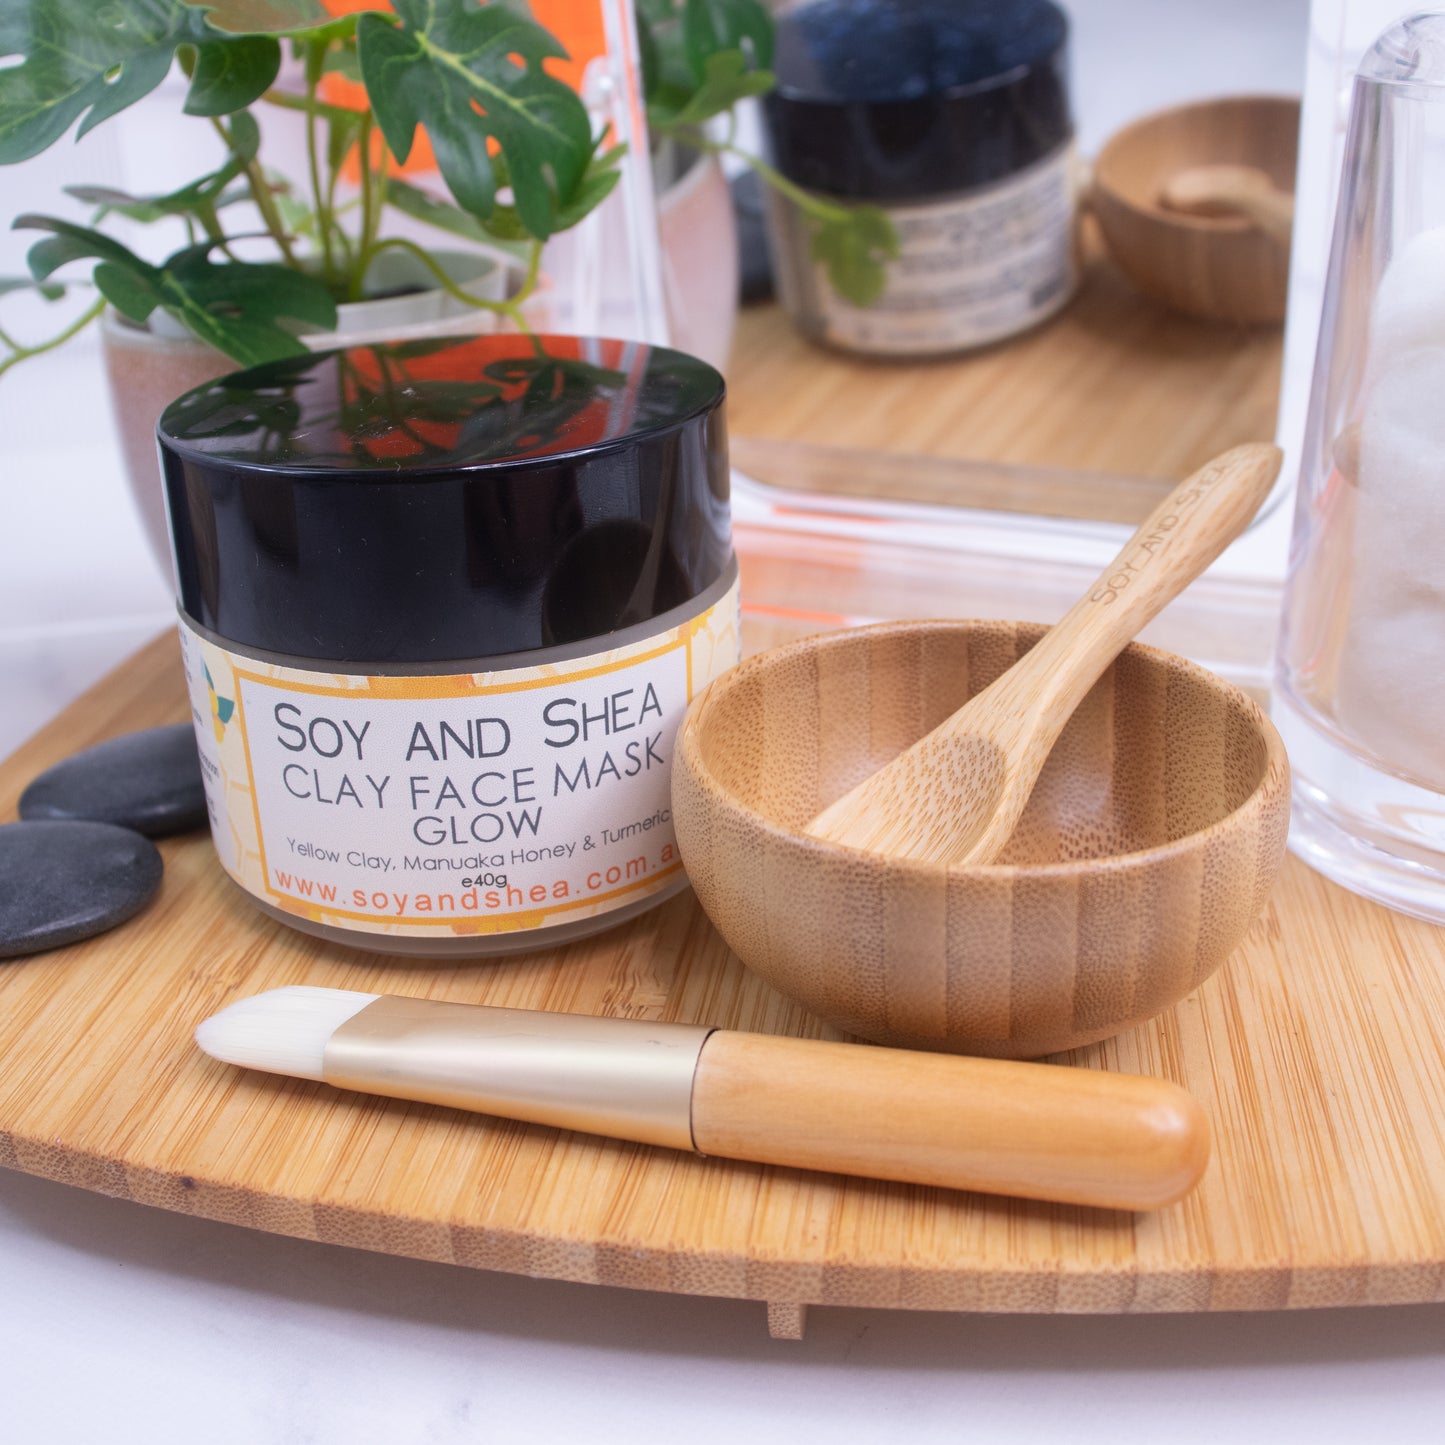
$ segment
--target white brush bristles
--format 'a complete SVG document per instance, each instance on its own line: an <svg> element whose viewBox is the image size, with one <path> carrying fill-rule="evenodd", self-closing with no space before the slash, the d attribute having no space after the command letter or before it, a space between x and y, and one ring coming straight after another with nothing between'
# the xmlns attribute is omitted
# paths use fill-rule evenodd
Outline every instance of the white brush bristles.
<svg viewBox="0 0 1445 1445"><path fill-rule="evenodd" d="M195 1042L204 1052L221 1061L268 1072L322 1081L324 1049L334 1031L380 995L308 986L288 986L241 999L201 1023L195 1031Z"/></svg>

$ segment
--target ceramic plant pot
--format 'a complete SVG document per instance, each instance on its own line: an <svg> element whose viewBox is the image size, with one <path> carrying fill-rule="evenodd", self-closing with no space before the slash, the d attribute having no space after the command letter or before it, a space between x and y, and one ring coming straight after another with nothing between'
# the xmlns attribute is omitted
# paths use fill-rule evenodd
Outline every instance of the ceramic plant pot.
<svg viewBox="0 0 1445 1445"><path fill-rule="evenodd" d="M737 232L728 180L715 156L697 156L685 163L676 179L658 187L658 223L662 257L663 283L671 346L698 357L726 373L739 304L740 268Z"/></svg>

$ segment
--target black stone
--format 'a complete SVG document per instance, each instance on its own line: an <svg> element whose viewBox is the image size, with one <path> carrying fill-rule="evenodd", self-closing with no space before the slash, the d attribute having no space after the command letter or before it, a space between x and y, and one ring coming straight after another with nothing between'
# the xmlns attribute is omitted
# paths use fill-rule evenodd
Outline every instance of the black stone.
<svg viewBox="0 0 1445 1445"><path fill-rule="evenodd" d="M84 940L129 919L153 897L162 878L162 860L155 846L139 833L109 824L84 821L29 821L0 826L0 959L34 953Z"/></svg>
<svg viewBox="0 0 1445 1445"><path fill-rule="evenodd" d="M19 816L26 821L82 820L111 823L153 837L200 828L208 819L202 775L192 726L189 722L131 733L100 744L63 760L35 778L21 795Z"/></svg>

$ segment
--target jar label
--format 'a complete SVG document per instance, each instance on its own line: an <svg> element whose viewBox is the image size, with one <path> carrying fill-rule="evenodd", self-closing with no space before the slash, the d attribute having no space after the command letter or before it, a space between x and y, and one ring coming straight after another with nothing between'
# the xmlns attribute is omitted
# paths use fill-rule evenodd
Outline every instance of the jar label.
<svg viewBox="0 0 1445 1445"><path fill-rule="evenodd" d="M215 845L223 866L244 889L277 908L316 923L377 934L432 938L517 932L588 918L635 902L680 883L682 867L672 825L669 778L675 734L690 698L740 656L737 581L715 604L672 629L624 647L541 666L468 674L414 676L321 673L266 663L225 649L181 621L180 633Z"/></svg>
<svg viewBox="0 0 1445 1445"><path fill-rule="evenodd" d="M1017 176L965 196L913 205L885 204L899 238L899 255L887 264L887 284L881 297L866 309L852 305L832 290L822 263L815 263L805 286L824 339L844 347L881 355L927 355L979 346L1025 330L1059 310L1074 292L1077 268L1075 229L1077 162L1072 144Z"/></svg>

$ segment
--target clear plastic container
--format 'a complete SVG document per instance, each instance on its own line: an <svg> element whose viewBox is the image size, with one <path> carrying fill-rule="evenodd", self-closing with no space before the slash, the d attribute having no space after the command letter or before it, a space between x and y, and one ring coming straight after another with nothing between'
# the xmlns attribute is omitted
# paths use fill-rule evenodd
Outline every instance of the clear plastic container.
<svg viewBox="0 0 1445 1445"><path fill-rule="evenodd" d="M1302 858L1348 888L1416 916L1445 922L1445 13L1411 17L1391 27L1367 53L1357 74L1313 381L1273 699L1273 715L1288 745L1295 776L1291 846Z"/></svg>

